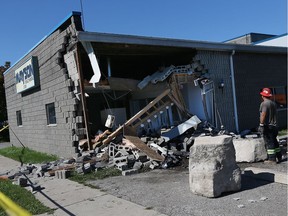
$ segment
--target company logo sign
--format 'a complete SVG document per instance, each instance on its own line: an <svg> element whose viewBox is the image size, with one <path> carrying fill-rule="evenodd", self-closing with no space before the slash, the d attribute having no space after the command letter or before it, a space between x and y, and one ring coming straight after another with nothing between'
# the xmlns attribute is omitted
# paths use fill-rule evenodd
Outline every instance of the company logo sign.
<svg viewBox="0 0 288 216"><path fill-rule="evenodd" d="M39 81L38 64L37 57L33 56L27 61L25 63L15 70L16 88L17 93L20 93L27 90L37 86L39 85Z"/></svg>

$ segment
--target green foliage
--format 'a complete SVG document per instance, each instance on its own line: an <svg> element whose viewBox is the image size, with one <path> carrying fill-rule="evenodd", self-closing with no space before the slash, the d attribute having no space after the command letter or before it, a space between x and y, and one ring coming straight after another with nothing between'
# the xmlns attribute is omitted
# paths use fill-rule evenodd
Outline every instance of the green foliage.
<svg viewBox="0 0 288 216"><path fill-rule="evenodd" d="M34 215L36 214L40 214L48 212L51 213L53 210L45 206L39 201L35 198L33 194L24 188L21 187L17 185L13 185L11 181L7 180L0 180L0 191L7 196L13 201L23 208L27 210L29 212ZM7 215L4 210L0 207L0 216L4 216Z"/></svg>
<svg viewBox="0 0 288 216"><path fill-rule="evenodd" d="M283 136L288 134L288 130L286 129L282 129L284 130L280 130L278 134L278 136Z"/></svg>
<svg viewBox="0 0 288 216"><path fill-rule="evenodd" d="M101 169L96 172L86 173L88 174L79 174L75 172L71 174L73 175L69 178L69 179L77 182L83 184L87 185L86 182L90 180L102 179L114 176L117 176L121 175L121 171L117 169L113 168L103 168L105 169ZM88 186L90 186L89 184Z"/></svg>
<svg viewBox="0 0 288 216"><path fill-rule="evenodd" d="M35 151L28 148L17 147L11 146L13 147L9 147L1 149L0 150L0 155L19 161L21 161L21 159L23 163L41 163L46 162L53 161L58 159L58 157L54 155L50 155L48 154Z"/></svg>
<svg viewBox="0 0 288 216"><path fill-rule="evenodd" d="M8 120L7 113L6 100L4 84L4 77L3 73L10 67L10 63L8 62L6 62L5 66L0 66L0 128L1 130L2 126L1 122L3 122ZM9 141L9 130L5 130L0 133L0 141Z"/></svg>

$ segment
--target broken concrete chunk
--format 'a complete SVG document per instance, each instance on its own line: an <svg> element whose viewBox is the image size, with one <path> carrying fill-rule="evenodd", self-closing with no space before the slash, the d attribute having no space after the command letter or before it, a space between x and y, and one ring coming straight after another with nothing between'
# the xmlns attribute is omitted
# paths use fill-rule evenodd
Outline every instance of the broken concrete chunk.
<svg viewBox="0 0 288 216"><path fill-rule="evenodd" d="M133 169L140 170L142 167L143 163L141 162L135 162L133 166Z"/></svg>
<svg viewBox="0 0 288 216"><path fill-rule="evenodd" d="M263 138L257 138L253 139L249 138L244 139L241 138L237 139L233 139L233 142L236 153L236 162L254 162L263 161L267 159L267 154Z"/></svg>
<svg viewBox="0 0 288 216"><path fill-rule="evenodd" d="M216 197L220 196L223 192L239 191L241 188L241 171L236 163L235 156L235 151L232 140L232 137L225 135L213 137L199 137L195 139L195 144L190 148L189 169L189 178L190 190L195 194L196 194L208 197Z"/></svg>
<svg viewBox="0 0 288 216"><path fill-rule="evenodd" d="M126 170L122 171L122 175L125 176L134 174L138 173L138 170L134 169L128 169L130 170Z"/></svg>
<svg viewBox="0 0 288 216"><path fill-rule="evenodd" d="M69 170L58 170L56 171L55 172L55 177L58 179L65 179L69 177L70 177L71 173Z"/></svg>
<svg viewBox="0 0 288 216"><path fill-rule="evenodd" d="M17 185L18 185L22 187L26 187L28 183L28 182L27 178L23 177L19 177L17 181Z"/></svg>

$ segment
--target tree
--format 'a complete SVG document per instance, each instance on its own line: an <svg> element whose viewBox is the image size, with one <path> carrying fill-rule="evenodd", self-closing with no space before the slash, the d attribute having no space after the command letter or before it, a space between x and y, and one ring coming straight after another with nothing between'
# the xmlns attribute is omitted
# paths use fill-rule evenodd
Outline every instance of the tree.
<svg viewBox="0 0 288 216"><path fill-rule="evenodd" d="M4 66L0 66L0 130L2 127L2 123L8 119L7 114L6 99L5 95L4 78L4 73L10 66L10 62L5 62L5 64ZM8 130L3 130L0 135L0 139L2 138L5 140L9 139L9 135Z"/></svg>

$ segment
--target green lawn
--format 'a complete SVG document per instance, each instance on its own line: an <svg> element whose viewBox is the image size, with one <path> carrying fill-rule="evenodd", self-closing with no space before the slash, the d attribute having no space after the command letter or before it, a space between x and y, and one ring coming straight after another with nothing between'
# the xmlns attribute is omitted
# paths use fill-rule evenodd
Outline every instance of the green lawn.
<svg viewBox="0 0 288 216"><path fill-rule="evenodd" d="M53 161L58 159L58 157L54 155L50 155L48 154L35 151L28 148L17 147L11 146L13 147L9 147L1 149L0 150L0 155L19 161L21 161L21 159L24 164L27 163L40 163Z"/></svg>
<svg viewBox="0 0 288 216"><path fill-rule="evenodd" d="M101 169L96 172L93 172L89 173L82 175L84 174L78 174L75 172L73 172L71 177L69 179L85 185L87 185L86 182L90 180L100 179L109 178L107 177L117 176L121 175L121 171L115 168L103 168L105 169Z"/></svg>
<svg viewBox="0 0 288 216"><path fill-rule="evenodd" d="M33 215L37 214L41 214L47 212L52 213L54 209L51 209L45 206L39 201L35 198L33 194L24 188L21 187L17 185L13 185L11 181L9 180L0 180L0 191L8 197L13 201ZM0 205L0 216L5 216L7 215Z"/></svg>

